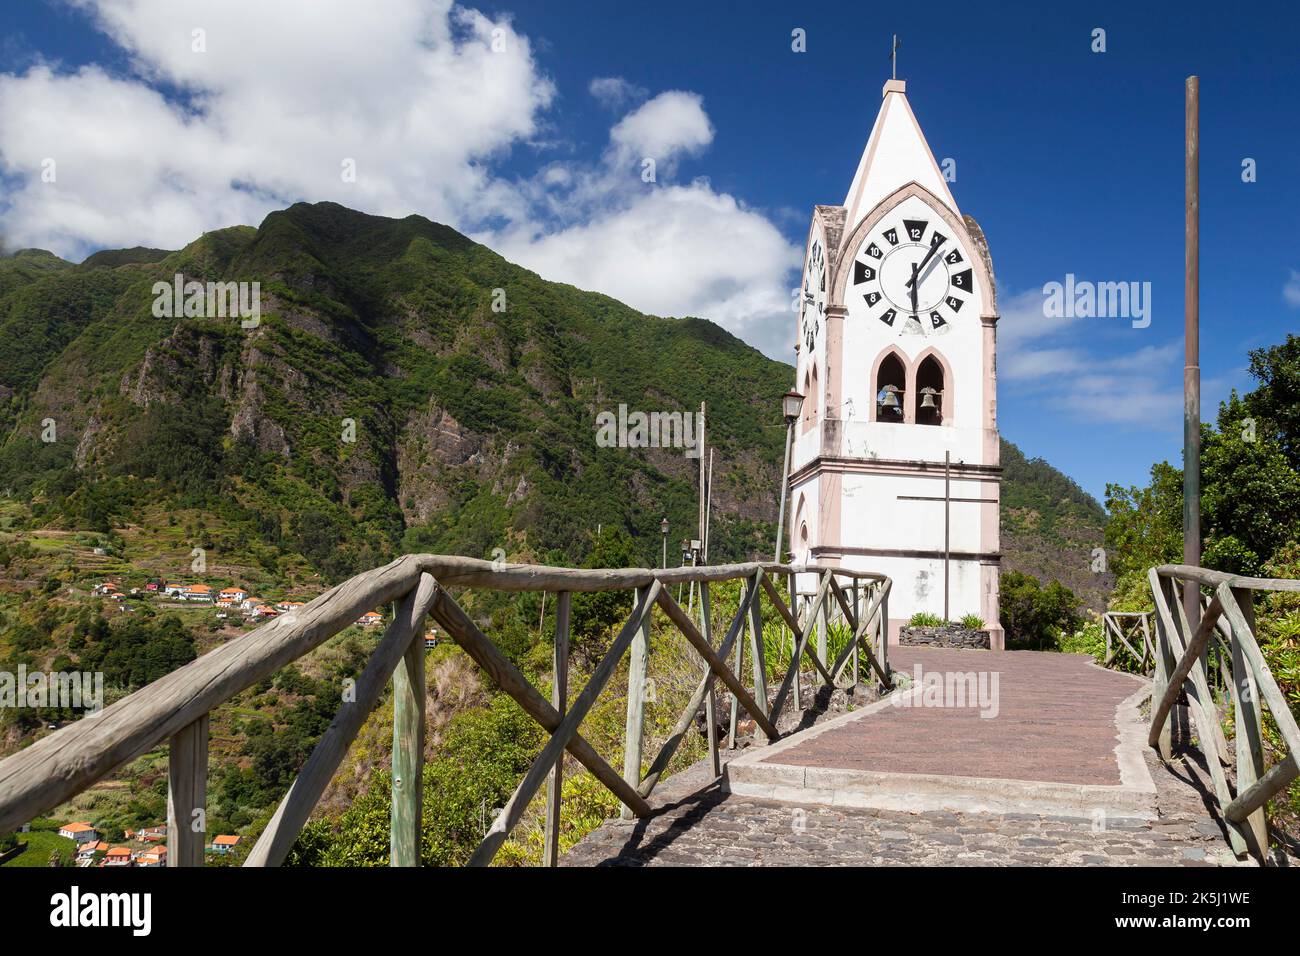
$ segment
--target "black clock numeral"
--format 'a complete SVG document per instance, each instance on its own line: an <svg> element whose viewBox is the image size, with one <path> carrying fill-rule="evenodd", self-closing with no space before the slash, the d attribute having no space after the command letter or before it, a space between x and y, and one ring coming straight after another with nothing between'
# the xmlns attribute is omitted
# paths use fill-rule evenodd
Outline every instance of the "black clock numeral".
<svg viewBox="0 0 1300 956"><path fill-rule="evenodd" d="M932 248L946 241L948 237L937 231L931 234L930 245Z"/></svg>
<svg viewBox="0 0 1300 956"><path fill-rule="evenodd" d="M903 220L904 230L909 240L919 242L923 237L928 226L928 222L924 220Z"/></svg>
<svg viewBox="0 0 1300 956"><path fill-rule="evenodd" d="M886 310L879 316L880 320L891 327L892 327L897 316L896 311L891 308Z"/></svg>
<svg viewBox="0 0 1300 956"><path fill-rule="evenodd" d="M865 249L866 255L876 259L881 259L883 254L881 248L875 243L873 242Z"/></svg>
<svg viewBox="0 0 1300 956"><path fill-rule="evenodd" d="M972 270L968 269L961 272L953 274L950 280L953 286L969 293L972 289Z"/></svg>
<svg viewBox="0 0 1300 956"><path fill-rule="evenodd" d="M893 246L895 246L899 244L897 229L892 227L883 233L884 238Z"/></svg>
<svg viewBox="0 0 1300 956"><path fill-rule="evenodd" d="M881 298L881 294L878 292L868 292L864 297L868 307L873 307Z"/></svg>
<svg viewBox="0 0 1300 956"><path fill-rule="evenodd" d="M950 295L945 298L945 303L955 312L953 313L959 312L963 304L963 300L958 299L955 297Z"/></svg>
<svg viewBox="0 0 1300 956"><path fill-rule="evenodd" d="M937 329L947 324L947 323L939 311L933 311L929 314L933 329Z"/></svg>
<svg viewBox="0 0 1300 956"><path fill-rule="evenodd" d="M877 274L875 269L870 265L861 261L855 261L854 284L860 284L864 282L875 280Z"/></svg>
<svg viewBox="0 0 1300 956"><path fill-rule="evenodd" d="M964 261L959 250L954 247L948 254L944 256L944 261L951 265L955 265Z"/></svg>

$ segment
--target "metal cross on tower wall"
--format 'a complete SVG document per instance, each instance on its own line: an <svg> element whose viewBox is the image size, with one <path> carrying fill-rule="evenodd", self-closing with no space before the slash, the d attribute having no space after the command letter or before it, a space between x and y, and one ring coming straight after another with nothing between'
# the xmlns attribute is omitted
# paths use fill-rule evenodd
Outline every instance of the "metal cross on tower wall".
<svg viewBox="0 0 1300 956"><path fill-rule="evenodd" d="M950 616L949 599L950 590L949 586L951 554L950 543L950 504L954 502L991 504L998 504L998 499L952 497L950 491L950 476L951 452L945 450L944 475L944 497L903 495L897 496L899 500L944 502L944 620L948 621Z"/></svg>

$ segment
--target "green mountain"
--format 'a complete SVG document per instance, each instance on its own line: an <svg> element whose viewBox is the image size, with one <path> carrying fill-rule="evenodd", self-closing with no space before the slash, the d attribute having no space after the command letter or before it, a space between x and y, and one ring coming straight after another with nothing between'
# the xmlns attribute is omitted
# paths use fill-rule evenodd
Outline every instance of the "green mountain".
<svg viewBox="0 0 1300 956"><path fill-rule="evenodd" d="M143 502L177 494L267 550L300 555L326 578L344 577L403 549L432 549L487 556L496 548L545 560L581 561L591 548L586 531L621 529L642 543L638 559L658 562L661 518L668 515L675 541L695 524L696 463L679 448L611 449L597 444L596 417L602 410L689 411L708 404L710 444L716 448L713 558L737 558L765 547L777 507L772 492L784 437L777 410L791 373L706 320L647 317L605 296L543 280L444 226L414 216L398 220L362 215L333 204L299 205L270 215L259 228L220 229L161 259L148 250L94 258L79 268L60 268L26 252L44 268L13 269L13 288L0 298L0 487L36 499L44 517L71 527L133 521ZM152 287L179 274L199 282L260 281L261 323L247 330L233 318L154 317ZM42 442L43 423L53 421L57 441Z"/></svg>
<svg viewBox="0 0 1300 956"><path fill-rule="evenodd" d="M1045 583L1053 579L1067 586L1092 610L1103 611L1115 578L1097 560L1093 550L1103 547L1106 514L1102 506L1075 482L1040 458L1026 459L1018 447L1004 438L1000 446L1003 471L1001 519L1002 569L1030 573Z"/></svg>
<svg viewBox="0 0 1300 956"><path fill-rule="evenodd" d="M696 463L679 448L606 448L597 443L597 415L626 404L631 411L690 412L707 403L709 443L716 449L711 561L765 554L770 546L783 435L777 405L793 373L706 320L645 316L606 296L545 280L446 227L416 216L394 221L320 202L271 213L259 228L236 227L208 233L176 253L142 248L100 252L77 267L36 249L0 261L0 489L34 503L34 519L48 527L104 531L144 521L150 507L168 502L158 522L187 507L206 515L191 528L214 558L333 581L413 549L576 563L589 558L597 529L626 532L639 562L659 563L661 517L668 516L673 544L695 526ZM1100 541L1101 509L1068 478L1003 442L1006 564L1089 591L1088 552ZM155 317L155 282L170 284L178 273L188 282L260 282L261 320L251 329L231 317Z"/></svg>

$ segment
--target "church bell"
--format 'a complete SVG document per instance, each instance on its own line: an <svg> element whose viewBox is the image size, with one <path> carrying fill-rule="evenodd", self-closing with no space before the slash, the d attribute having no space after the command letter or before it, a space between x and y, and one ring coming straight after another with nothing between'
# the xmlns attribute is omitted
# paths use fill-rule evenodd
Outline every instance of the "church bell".
<svg viewBox="0 0 1300 956"><path fill-rule="evenodd" d="M920 407L924 409L933 409L937 408L935 399L936 395L940 394L939 391L931 387L926 387L921 389L922 398Z"/></svg>

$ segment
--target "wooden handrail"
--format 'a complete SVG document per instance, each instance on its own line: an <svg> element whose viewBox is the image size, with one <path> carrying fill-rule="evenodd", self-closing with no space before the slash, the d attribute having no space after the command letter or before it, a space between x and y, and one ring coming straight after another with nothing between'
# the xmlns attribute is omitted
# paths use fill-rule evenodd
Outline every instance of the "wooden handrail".
<svg viewBox="0 0 1300 956"><path fill-rule="evenodd" d="M1180 693L1185 693L1234 851L1241 854L1248 852L1261 861L1267 860L1268 832L1263 806L1300 774L1300 729L1255 639L1253 592L1257 590L1300 592L1300 581L1244 577L1186 565L1167 565L1150 568L1149 581L1155 606L1156 635L1154 645L1156 670L1148 741L1166 761L1171 757L1170 712ZM1225 647L1232 664L1219 652L1219 665L1234 709L1236 764L1235 793L1224 772L1229 749L1210 690L1204 659L1212 639ZM1270 710L1287 750L1271 768L1265 769L1262 733L1263 706ZM1210 599L1194 601L1200 617L1193 623L1181 598L1181 584L1190 583L1210 589Z"/></svg>
<svg viewBox="0 0 1300 956"><path fill-rule="evenodd" d="M94 715L60 729L0 763L0 831L12 829L69 799L111 772L166 741L171 741L169 815L174 865L199 865L202 861L202 821L206 779L209 712L308 653L376 606L399 602L396 614L357 682L354 695L326 730L246 860L245 866L281 864L358 732L391 679L395 686L392 865L418 864L423 723L423 621L432 616L484 672L552 736L470 862L488 863L545 779L551 779L551 803L558 803L560 757L566 749L638 817L651 812L647 800L702 704L710 716L710 756L715 775L719 769L716 730L712 723L714 681L720 679L743 708L770 739L777 739L776 718L805 653L828 681L833 671L806 647L813 618L831 593L853 626L855 646L873 624L881 651L888 626L881 608L891 581L882 574L813 564L805 566L760 562L664 569L580 569L511 564L456 556L409 554L333 587L306 605L231 640ZM636 610L574 704L566 709L563 695L549 703L466 615L448 591L452 587L479 587L511 592L558 592L556 687L564 688L568 655L560 648L568 627L568 597L571 593L636 589ZM648 648L650 613L656 604L706 663L700 683L643 780L638 756L621 777L576 730L628 648ZM668 584L699 583L703 611L708 609L708 583L736 580L746 582L739 609L720 647L714 651L708 620L700 628L668 594ZM764 592L795 636L796 652L768 717L760 596ZM818 598L802 627L768 577L809 573L821 578ZM725 662L733 645L739 659L746 622L754 661L754 694ZM639 755L644 719L640 707L629 706L627 752ZM554 866L558 853L558 812L548 808L545 861ZM857 621L857 582L870 582L876 598L864 620ZM850 607L836 577L854 581L855 603ZM887 683L887 676L864 643L873 666Z"/></svg>
<svg viewBox="0 0 1300 956"><path fill-rule="evenodd" d="M1217 587L1223 583L1234 589L1282 591L1300 591L1300 580L1288 579L1257 578L1232 574L1199 567L1183 565L1164 565L1154 568L1155 573L1161 577L1176 578L1182 581L1189 581L1209 587Z"/></svg>

